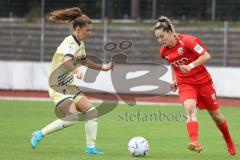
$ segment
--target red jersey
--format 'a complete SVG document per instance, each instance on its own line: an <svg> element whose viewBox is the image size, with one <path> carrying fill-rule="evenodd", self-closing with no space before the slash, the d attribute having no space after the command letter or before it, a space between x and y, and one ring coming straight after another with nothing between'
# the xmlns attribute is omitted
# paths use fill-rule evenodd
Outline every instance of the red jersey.
<svg viewBox="0 0 240 160"><path fill-rule="evenodd" d="M195 37L189 35L179 34L176 36L178 37L176 45L172 48L169 48L165 46L160 48L160 55L169 63L173 66L176 75L177 83L185 83L202 84L211 81L211 77L206 68L204 65L201 65L192 69L191 71L187 73L183 73L180 69L179 67L182 65L187 65L199 58L201 55L205 54L206 50L206 47L202 44L200 40Z"/></svg>

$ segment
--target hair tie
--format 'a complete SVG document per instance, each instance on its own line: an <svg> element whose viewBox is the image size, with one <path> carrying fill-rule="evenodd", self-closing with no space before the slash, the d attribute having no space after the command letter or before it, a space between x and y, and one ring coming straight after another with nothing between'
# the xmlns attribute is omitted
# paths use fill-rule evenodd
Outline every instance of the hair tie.
<svg viewBox="0 0 240 160"><path fill-rule="evenodd" d="M165 22L165 20L163 19L158 19L159 22Z"/></svg>

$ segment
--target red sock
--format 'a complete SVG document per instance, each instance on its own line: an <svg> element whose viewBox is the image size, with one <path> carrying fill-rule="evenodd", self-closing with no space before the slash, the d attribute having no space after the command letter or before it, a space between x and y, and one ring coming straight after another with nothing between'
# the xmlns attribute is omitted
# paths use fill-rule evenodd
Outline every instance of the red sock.
<svg viewBox="0 0 240 160"><path fill-rule="evenodd" d="M224 123L217 125L217 126L222 133L225 139L226 140L230 140L231 138L228 128L227 122L225 121Z"/></svg>
<svg viewBox="0 0 240 160"><path fill-rule="evenodd" d="M198 122L196 121L189 121L191 122L187 122L186 124L189 136L191 142L196 143L198 143Z"/></svg>

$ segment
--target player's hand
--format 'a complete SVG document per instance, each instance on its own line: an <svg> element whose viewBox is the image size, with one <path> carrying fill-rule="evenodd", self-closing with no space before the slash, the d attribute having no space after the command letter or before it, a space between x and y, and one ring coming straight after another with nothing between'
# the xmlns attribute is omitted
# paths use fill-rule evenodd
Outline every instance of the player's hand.
<svg viewBox="0 0 240 160"><path fill-rule="evenodd" d="M176 90L178 89L176 80L173 80L172 84L171 85L171 90L174 92L178 91Z"/></svg>
<svg viewBox="0 0 240 160"><path fill-rule="evenodd" d="M76 75L78 79L83 79L83 75L84 75L82 71L78 68L74 70L74 72Z"/></svg>
<svg viewBox="0 0 240 160"><path fill-rule="evenodd" d="M192 68L188 65L182 65L181 64L180 69L183 73L186 73L190 72Z"/></svg>
<svg viewBox="0 0 240 160"><path fill-rule="evenodd" d="M115 62L111 62L107 64L102 66L102 70L105 71L112 70L114 68Z"/></svg>

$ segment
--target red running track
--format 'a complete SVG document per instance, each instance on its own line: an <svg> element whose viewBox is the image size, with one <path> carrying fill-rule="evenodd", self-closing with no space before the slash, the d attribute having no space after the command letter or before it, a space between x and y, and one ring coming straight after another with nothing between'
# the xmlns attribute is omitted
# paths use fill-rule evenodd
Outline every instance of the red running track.
<svg viewBox="0 0 240 160"><path fill-rule="evenodd" d="M113 99L113 95L112 97L111 94L91 93L84 94L93 99L115 100L122 100L131 101L135 100L132 98L136 97L136 101L139 102L158 103L179 103L178 98L177 96L151 96L147 97L142 95L129 95L125 94L121 95L114 95L115 98ZM0 90L0 97L10 97L15 98L13 97L39 98L49 98L48 92L44 91L25 91L7 90ZM219 98L219 102L221 106L233 106L240 107L240 98L237 99L233 98Z"/></svg>

